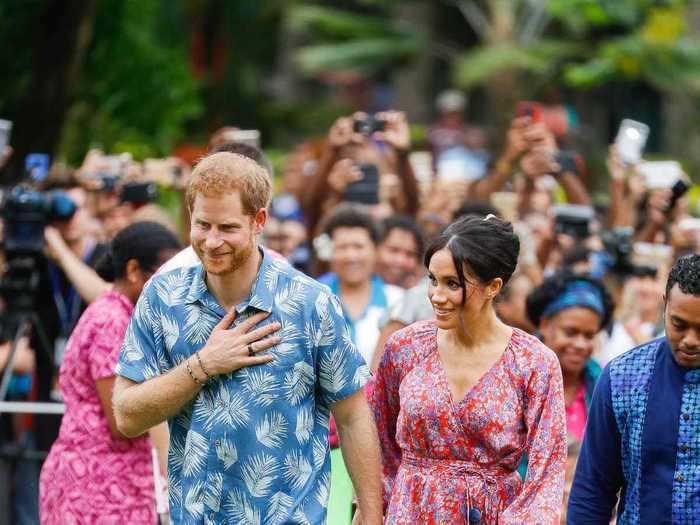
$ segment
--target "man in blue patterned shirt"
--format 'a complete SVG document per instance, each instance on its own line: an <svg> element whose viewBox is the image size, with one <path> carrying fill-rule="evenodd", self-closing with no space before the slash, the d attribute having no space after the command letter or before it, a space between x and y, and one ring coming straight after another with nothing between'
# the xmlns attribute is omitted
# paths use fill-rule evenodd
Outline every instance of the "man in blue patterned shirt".
<svg viewBox="0 0 700 525"><path fill-rule="evenodd" d="M617 525L691 525L700 524L700 254L680 258L672 268L666 286L664 317L666 336L631 350L614 359L604 370L593 397L585 435L569 499L567 523L573 525L608 525L617 502Z"/></svg>
<svg viewBox="0 0 700 525"><path fill-rule="evenodd" d="M267 525L324 523L330 484L330 462L328 442L329 415L332 411L338 427L343 452L365 522L380 525L382 508L379 450L373 421L361 390L369 376L366 364L351 341L338 299L325 287L284 263L274 260L257 245L256 238L265 224L271 189L270 179L262 168L250 159L231 153L217 153L204 158L195 169L188 184L187 198L191 214L191 243L202 263L159 274L146 286L137 305L121 351L114 392L115 415L120 432L134 437L167 418L171 432L168 468L171 519L174 523L213 524L229 523Z"/></svg>

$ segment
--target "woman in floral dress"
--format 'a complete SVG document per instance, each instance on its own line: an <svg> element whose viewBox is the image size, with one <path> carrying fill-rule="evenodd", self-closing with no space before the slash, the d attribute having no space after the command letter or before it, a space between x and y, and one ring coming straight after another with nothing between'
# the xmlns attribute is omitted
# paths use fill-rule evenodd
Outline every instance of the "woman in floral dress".
<svg viewBox="0 0 700 525"><path fill-rule="evenodd" d="M471 523L509 525L558 524L562 502L566 452L566 430L562 377L557 357L536 338L502 323L494 313L493 302L516 268L520 243L510 224L491 216L484 219L470 216L459 220L433 241L425 256L430 281L428 293L436 319L416 323L394 334L386 344L385 351L369 395L377 424L383 456L386 524L428 524L443 525ZM522 481L516 470L524 454L529 458L526 478Z"/></svg>
<svg viewBox="0 0 700 525"><path fill-rule="evenodd" d="M85 311L68 341L60 372L60 387L66 406L59 434L42 468L40 480L40 516L42 525L98 524L103 525L152 525L157 523L151 445L148 436L129 439L120 434L116 426L111 404L111 395L120 348L135 304L145 283L160 265L177 252L180 246L178 239L163 226L148 221L130 225L115 236L111 244L110 256L103 261L100 270L101 276L114 278L114 287L95 300Z"/></svg>

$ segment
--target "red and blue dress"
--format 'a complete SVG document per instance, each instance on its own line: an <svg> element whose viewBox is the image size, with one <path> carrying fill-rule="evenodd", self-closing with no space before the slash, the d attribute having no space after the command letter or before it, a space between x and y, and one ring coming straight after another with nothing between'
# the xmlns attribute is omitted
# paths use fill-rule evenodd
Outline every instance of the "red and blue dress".
<svg viewBox="0 0 700 525"><path fill-rule="evenodd" d="M515 329L504 353L461 400L453 399L437 348L437 328L433 320L414 324L394 334L387 343L382 361L368 393L375 416L383 455L386 524L427 524L443 525L469 523L512 525L559 524L562 502L567 443L563 386L559 362L553 353L534 337ZM516 469L525 453L529 459L526 478L522 481Z"/></svg>

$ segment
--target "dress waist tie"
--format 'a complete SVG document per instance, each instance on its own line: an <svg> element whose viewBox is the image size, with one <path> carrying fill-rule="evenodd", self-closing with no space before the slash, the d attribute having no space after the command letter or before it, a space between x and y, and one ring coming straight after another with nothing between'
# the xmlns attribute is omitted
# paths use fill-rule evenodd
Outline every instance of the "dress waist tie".
<svg viewBox="0 0 700 525"><path fill-rule="evenodd" d="M483 523L482 518L493 515L495 520L492 525L498 525L502 504L499 494L500 484L499 479L512 473L514 471L502 466L489 468L462 460L440 459L415 455L404 451L402 455L402 465L415 467L442 476L457 477L462 476L466 482L467 490L465 522L470 525ZM471 496L472 482L475 478L483 490L485 503L481 511L472 505Z"/></svg>

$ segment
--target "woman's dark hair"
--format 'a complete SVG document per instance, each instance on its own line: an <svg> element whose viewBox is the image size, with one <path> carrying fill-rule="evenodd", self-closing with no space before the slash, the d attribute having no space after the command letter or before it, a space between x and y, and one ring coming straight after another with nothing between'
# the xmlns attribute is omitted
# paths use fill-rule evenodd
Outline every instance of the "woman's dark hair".
<svg viewBox="0 0 700 525"><path fill-rule="evenodd" d="M528 319L537 327L540 323L544 312L547 307L562 294L563 294L572 283L579 281L585 281L591 284L599 291L602 298L604 313L601 319L600 325L600 329L607 328L612 318L614 307L614 303L611 295L603 283L599 280L588 275L576 274L570 271L562 271L547 278L536 288L529 294L526 300L526 311Z"/></svg>
<svg viewBox="0 0 700 525"><path fill-rule="evenodd" d="M463 305L467 298L464 271L464 265L484 284L501 277L504 286L509 280L517 267L520 244L518 236L514 233L512 224L493 216L484 217L474 216L465 216L450 225L438 236L431 241L424 257L424 266L428 267L435 252L446 249L451 253L459 281L463 291Z"/></svg>
<svg viewBox="0 0 700 525"><path fill-rule="evenodd" d="M146 271L156 271L159 263L159 256L163 250L179 250L183 246L176 235L168 229L160 224L148 221L133 223L121 230L110 243L103 257L99 259L96 265L96 271L102 278L109 282L124 277L128 261L134 259L138 262L140 267Z"/></svg>

